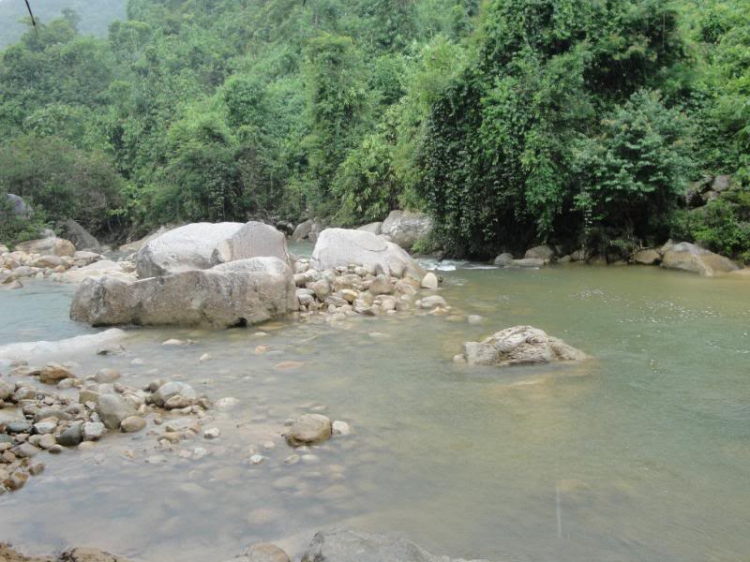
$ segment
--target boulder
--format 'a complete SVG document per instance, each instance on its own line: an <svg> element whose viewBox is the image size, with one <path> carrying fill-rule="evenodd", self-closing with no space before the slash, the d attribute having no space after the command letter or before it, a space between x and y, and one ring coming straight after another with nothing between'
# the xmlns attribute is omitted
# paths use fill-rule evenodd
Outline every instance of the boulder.
<svg viewBox="0 0 750 562"><path fill-rule="evenodd" d="M643 249L636 252L633 256L633 262L640 265L658 265L661 261L662 258L660 253L654 249Z"/></svg>
<svg viewBox="0 0 750 562"><path fill-rule="evenodd" d="M325 416L318 414L304 414L297 419L291 427L285 437L288 444L295 447L299 446L317 444L325 441L331 438L332 432L332 423L330 419Z"/></svg>
<svg viewBox="0 0 750 562"><path fill-rule="evenodd" d="M169 231L149 241L138 251L136 259L136 269L138 275L141 279L194 270L203 270L211 268L214 264L213 259L213 254L220 244L226 241L244 227L242 223L226 222L222 223L193 223Z"/></svg>
<svg viewBox="0 0 750 562"><path fill-rule="evenodd" d="M469 561L461 559L452 559L446 556L437 556L409 541L364 532L348 530L333 530L317 533L309 546L302 555L301 562L484 562L479 560Z"/></svg>
<svg viewBox="0 0 750 562"><path fill-rule="evenodd" d="M512 254L507 252L501 254L496 257L494 261L494 265L505 267L511 265L514 259Z"/></svg>
<svg viewBox="0 0 750 562"><path fill-rule="evenodd" d="M294 231L292 235L292 241L297 242L301 241L308 237L311 234L314 224L312 220L308 219L297 226Z"/></svg>
<svg viewBox="0 0 750 562"><path fill-rule="evenodd" d="M418 213L396 210L391 212L382 224L381 229L381 234L390 237L391 241L409 251L419 239L427 237L432 231L433 226L432 219L428 216L422 213Z"/></svg>
<svg viewBox="0 0 750 562"><path fill-rule="evenodd" d="M119 429L121 422L137 413L134 405L120 396L115 394L104 394L98 397L96 410L106 428L113 430Z"/></svg>
<svg viewBox="0 0 750 562"><path fill-rule="evenodd" d="M60 257L67 256L72 257L75 253L76 249L73 243L67 240L55 237L48 237L42 239L32 240L18 244L15 249L22 252L46 255L52 255Z"/></svg>
<svg viewBox="0 0 750 562"><path fill-rule="evenodd" d="M87 250L95 252L101 252L102 247L98 240L76 221L72 219L69 219L60 225L60 233L74 244L77 249L82 250Z"/></svg>
<svg viewBox="0 0 750 562"><path fill-rule="evenodd" d="M428 272L424 277L421 282L421 288L429 290L438 290L439 281L436 275L432 272Z"/></svg>
<svg viewBox="0 0 750 562"><path fill-rule="evenodd" d="M400 277L404 272L420 280L424 277L424 272L418 264L399 246L369 232L336 228L324 230L319 236L312 254L311 264L314 269L322 271L352 264L360 265L366 268L380 269L384 274Z"/></svg>
<svg viewBox="0 0 750 562"><path fill-rule="evenodd" d="M380 235L382 232L382 228L383 222L374 222L359 227L358 230L369 232L376 235Z"/></svg>
<svg viewBox="0 0 750 562"><path fill-rule="evenodd" d="M213 265L257 257L275 257L286 263L291 263L287 249L286 238L284 234L272 226L258 222L252 221L247 223L229 238L219 243L212 255L211 260Z"/></svg>
<svg viewBox="0 0 750 562"><path fill-rule="evenodd" d="M665 245L661 266L665 268L685 271L699 274L705 276L710 277L720 273L727 273L740 269L735 263L727 258L714 253L690 243L683 242L669 246Z"/></svg>
<svg viewBox="0 0 750 562"><path fill-rule="evenodd" d="M532 259L543 260L544 263L550 263L553 259L555 255L555 250L547 245L540 245L527 250L524 256L525 259Z"/></svg>
<svg viewBox="0 0 750 562"><path fill-rule="evenodd" d="M463 356L467 364L503 367L521 365L541 364L564 361L581 361L588 357L585 353L570 346L561 340L547 335L544 331L530 326L515 326L498 332L481 342L466 342L463 347Z"/></svg>
<svg viewBox="0 0 750 562"><path fill-rule="evenodd" d="M298 310L293 274L290 267L277 258L265 257L229 262L204 271L187 271L161 277L152 277L133 282L126 282L105 277L98 280L88 279L80 285L74 297L70 313L72 319L98 326L131 324L136 325L165 325L229 327L251 325Z"/></svg>

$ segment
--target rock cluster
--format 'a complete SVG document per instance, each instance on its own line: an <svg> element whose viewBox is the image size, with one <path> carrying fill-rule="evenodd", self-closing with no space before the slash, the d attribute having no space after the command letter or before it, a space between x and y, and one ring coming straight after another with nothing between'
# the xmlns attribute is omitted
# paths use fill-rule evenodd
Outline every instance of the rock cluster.
<svg viewBox="0 0 750 562"><path fill-rule="evenodd" d="M10 251L6 246L0 246L0 289L11 289L22 288L24 279L46 279L59 282L78 283L89 277L98 278L106 276L122 279L134 279L134 264L124 259L117 263L105 259L101 254L89 251L77 251L71 241L51 237L23 243L16 246L15 251Z"/></svg>
<svg viewBox="0 0 750 562"><path fill-rule="evenodd" d="M457 362L463 362L472 365L503 367L521 365L543 364L564 361L581 361L588 358L585 353L570 346L560 339L550 336L540 329L529 326L515 326L500 331L480 342L466 342L463 347L463 353L453 358Z"/></svg>
<svg viewBox="0 0 750 562"><path fill-rule="evenodd" d="M16 362L7 376L15 378L38 377L39 381L47 385L55 385L60 390L75 388L80 389L76 398L39 388L24 380L10 382L9 378L0 379L0 408L9 407L20 410L23 417L0 422L0 494L22 488L30 476L44 471L44 464L38 461L37 456L44 451L54 454L62 452L65 447L83 447L85 443L99 440L109 431L133 433L143 430L147 426L146 418L150 413L160 417L160 412L169 411L184 415L195 414L201 418L210 405L206 397L201 397L187 384L180 382L154 381L144 389L137 389L118 383L119 372L106 368L85 380L78 378L67 365L49 364L41 368L31 367L23 362Z"/></svg>

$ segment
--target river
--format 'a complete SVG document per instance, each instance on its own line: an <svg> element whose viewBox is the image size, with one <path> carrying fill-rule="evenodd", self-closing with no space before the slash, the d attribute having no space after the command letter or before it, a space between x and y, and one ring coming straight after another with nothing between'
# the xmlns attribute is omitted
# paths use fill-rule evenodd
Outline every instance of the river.
<svg viewBox="0 0 750 562"><path fill-rule="evenodd" d="M709 279L647 267L551 267L538 271L485 270L459 263L454 271L445 271L441 293L457 313L443 317L401 315L353 319L341 327L289 321L231 331L132 329L124 341L126 356L102 357L90 354L56 358L78 362L77 372L92 374L104 366L120 369L124 383L141 386L158 377L178 376L214 400L232 396L240 402L235 409L210 411L223 435L215 441L183 442L174 452L156 450L153 435L109 435L91 451L42 456L48 468L18 492L0 496L0 541L9 540L30 553L46 553L70 545L91 545L146 562L208 562L231 558L253 541L274 541L297 555L318 529L341 526L402 535L435 552L460 557L521 562L746 561L750 547L750 282L734 278ZM516 324L533 324L595 357L580 365L499 370L454 365L451 360L464 343ZM17 291L0 293L0 344L67 337L94 331L67 319L72 288L39 282ZM354 432L312 449L301 463L283 462L293 452L278 436L285 419L314 410L349 423ZM180 457L179 450L204 447L210 454L199 460ZM167 348L160 343L169 338L192 339L195 345ZM250 448L269 458L259 466L247 463ZM484 322L470 326L465 315L480 314ZM279 370L278 364L291 361L302 364Z"/></svg>

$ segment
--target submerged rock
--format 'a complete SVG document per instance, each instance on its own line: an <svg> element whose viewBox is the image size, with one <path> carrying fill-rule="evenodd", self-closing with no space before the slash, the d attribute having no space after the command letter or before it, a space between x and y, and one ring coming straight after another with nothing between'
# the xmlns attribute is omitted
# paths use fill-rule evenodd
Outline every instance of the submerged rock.
<svg viewBox="0 0 750 562"><path fill-rule="evenodd" d="M481 342L466 342L463 347L463 356L467 364L503 367L517 365L542 364L563 361L579 361L589 358L585 353L570 346L560 339L549 336L542 330L529 326L515 326L498 332Z"/></svg>
<svg viewBox="0 0 750 562"><path fill-rule="evenodd" d="M378 236L366 231L335 228L323 230L319 237L312 255L311 264L315 270L322 271L355 264L367 268L380 269L384 274L400 277L405 273L421 280L424 276L424 272L405 250L393 243L387 242Z"/></svg>
<svg viewBox="0 0 750 562"><path fill-rule="evenodd" d="M292 269L279 259L270 257L235 261L203 271L188 271L162 277L153 277L130 283L112 279L86 280L76 292L71 308L71 318L97 326L130 324L141 325L206 325L218 327L244 326L261 322L298 309Z"/></svg>
<svg viewBox="0 0 750 562"><path fill-rule="evenodd" d="M310 545L302 555L301 562L484 562L479 560L467 561L460 559L451 559L446 556L437 556L411 542L404 539L397 539L381 535L349 530L334 530L317 533Z"/></svg>
<svg viewBox="0 0 750 562"><path fill-rule="evenodd" d="M720 273L727 273L740 269L735 263L727 258L690 243L682 242L683 243L665 245L661 264L663 268L675 269L699 274L705 276L710 277Z"/></svg>

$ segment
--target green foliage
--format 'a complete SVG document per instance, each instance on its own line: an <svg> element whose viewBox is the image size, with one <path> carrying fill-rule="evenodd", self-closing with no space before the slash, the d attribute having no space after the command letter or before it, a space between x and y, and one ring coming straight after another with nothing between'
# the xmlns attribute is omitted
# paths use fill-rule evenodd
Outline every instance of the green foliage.
<svg viewBox="0 0 750 562"><path fill-rule="evenodd" d="M685 190L692 171L690 132L686 118L676 110L664 108L657 94L643 90L634 94L629 101L603 120L601 133L595 137L584 137L577 142L574 169L581 191L576 197L576 208L583 212L587 222L585 235L590 237L593 230L608 228L657 244L668 236L670 217Z"/></svg>
<svg viewBox="0 0 750 562"><path fill-rule="evenodd" d="M119 204L122 181L107 157L99 152L87 152L78 149L63 139L55 137L40 137L23 135L0 146L0 193L14 193L31 204L32 208L42 211L48 220L55 222L69 218L73 218L92 231L103 232L109 225L109 210Z"/></svg>

